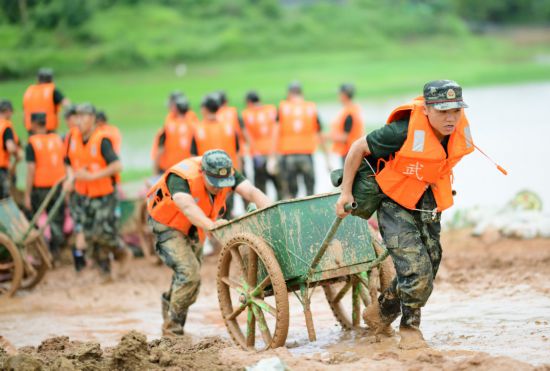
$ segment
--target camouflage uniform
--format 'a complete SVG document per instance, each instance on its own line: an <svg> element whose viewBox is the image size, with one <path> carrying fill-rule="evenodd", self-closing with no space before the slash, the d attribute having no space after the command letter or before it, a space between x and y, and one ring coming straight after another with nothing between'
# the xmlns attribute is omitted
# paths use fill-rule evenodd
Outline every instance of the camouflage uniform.
<svg viewBox="0 0 550 371"><path fill-rule="evenodd" d="M200 273L201 259L197 256L201 245L198 241L176 230L158 222L149 217L148 222L152 229L156 237L155 250L163 262L174 271L171 284L169 291L162 294L163 307L168 313L173 321L183 325L187 315L188 309L196 300L198 296L200 285Z"/></svg>
<svg viewBox="0 0 550 371"><path fill-rule="evenodd" d="M1 168L3 169L0 169L0 199L3 199L11 196L10 188L10 178L8 172L8 171L9 170Z"/></svg>
<svg viewBox="0 0 550 371"><path fill-rule="evenodd" d="M70 213L75 225L74 229L77 233L82 231L84 222L85 214L85 206L87 199L87 197L76 192L72 192L69 198Z"/></svg>
<svg viewBox="0 0 550 371"><path fill-rule="evenodd" d="M310 195L314 194L315 178L313 159L312 155L306 154L294 154L290 155L283 155L281 161L281 178L283 193L283 198L288 199L297 197L298 191L298 176L301 175L303 177L306 189L306 195Z"/></svg>
<svg viewBox="0 0 550 371"><path fill-rule="evenodd" d="M115 255L124 254L124 247L119 244L118 235L118 224L120 213L116 191L108 195L100 197L88 198L85 201L83 228L87 245L98 264L102 272L106 274L110 273L110 252Z"/></svg>
<svg viewBox="0 0 550 371"><path fill-rule="evenodd" d="M267 170L267 163L268 157L259 155L253 157L254 173L254 185L258 188L263 192L266 193L267 184L268 180L272 182L274 186L276 191L276 195L275 199L278 200L279 198L279 194L281 190L281 186L279 180L276 176L271 175Z"/></svg>
<svg viewBox="0 0 550 371"><path fill-rule="evenodd" d="M60 250L65 240L63 231L64 215L63 211L65 207L62 205L50 221L49 225L51 234L51 238L49 242L50 251L56 260L59 256ZM47 196L51 189L52 188L33 188L31 192L31 205L33 213L37 211ZM61 192L61 188L58 188L47 206L45 210L49 213L56 201L60 196Z"/></svg>

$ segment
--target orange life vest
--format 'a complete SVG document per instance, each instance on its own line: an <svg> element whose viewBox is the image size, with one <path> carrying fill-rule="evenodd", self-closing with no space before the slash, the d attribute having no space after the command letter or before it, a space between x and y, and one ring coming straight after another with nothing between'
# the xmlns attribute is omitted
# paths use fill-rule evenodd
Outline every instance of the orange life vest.
<svg viewBox="0 0 550 371"><path fill-rule="evenodd" d="M211 121L205 120L196 124L194 132L194 138L196 143L198 155L201 156L207 151L215 149L220 149L225 151L229 155L232 160L234 169L240 169L240 162L237 151L236 140L236 134L233 124L229 122Z"/></svg>
<svg viewBox="0 0 550 371"><path fill-rule="evenodd" d="M276 107L272 105L264 105L260 106L257 106L243 110L242 115L245 127L250 137L251 142L250 147L252 155L267 155L271 154L273 145L273 133L276 121Z"/></svg>
<svg viewBox="0 0 550 371"><path fill-rule="evenodd" d="M147 209L150 216L158 222L182 232L187 235L192 225L188 218L182 213L173 200L167 185L167 177L172 173L188 181L191 195L208 218L214 221L218 217L220 212L225 206L225 202L227 195L231 192L231 188L222 188L220 192L216 195L212 199L205 187L204 178L201 172L201 161L202 157L193 157L184 160L171 167L150 190L147 195L148 199L147 204ZM204 241L205 237L205 230L198 229L200 241Z"/></svg>
<svg viewBox="0 0 550 371"><path fill-rule="evenodd" d="M71 168L75 171L85 168L84 144L83 143L81 133L78 127L72 127L67 134L65 138L65 150L66 156L70 159ZM74 184L74 191L81 195L87 195L87 181L75 179Z"/></svg>
<svg viewBox="0 0 550 371"><path fill-rule="evenodd" d="M464 156L474 151L469 125L464 113L454 131L450 136L447 147L447 155L441 143L437 138L423 110L423 97L418 97L411 103L396 108L390 115L387 121L389 123L410 114L407 137L402 147L375 177L382 191L393 200L402 206L409 209L415 209L419 200L429 186L431 186L437 203L437 211L443 211L453 205L452 188L452 169Z"/></svg>
<svg viewBox="0 0 550 371"><path fill-rule="evenodd" d="M360 106L353 104L344 106L342 111L333 123L331 129L331 133L333 138L342 134L348 134L346 142L333 141L332 152L333 152L341 156L346 156L353 142L362 136L364 133L363 121L361 115ZM353 124L350 132L346 133L344 129L347 116L351 116Z"/></svg>
<svg viewBox="0 0 550 371"><path fill-rule="evenodd" d="M317 129L317 111L316 106L313 102L299 101L290 101L286 100L281 102L279 108L279 124L280 128L279 135L278 152L284 155L289 154L311 154L315 152L318 144Z"/></svg>
<svg viewBox="0 0 550 371"><path fill-rule="evenodd" d="M83 156L82 156L86 170L91 173L95 173L107 167L107 163L101 153L101 141L105 138L109 139L105 132L103 130L96 128L90 137L87 143L83 145L82 149L83 151ZM91 181L86 181L86 195L91 198L95 198L108 195L114 192L113 176L109 176Z"/></svg>
<svg viewBox="0 0 550 371"><path fill-rule="evenodd" d="M63 149L63 142L57 133L50 133L48 134L35 134L29 137L29 143L33 149L35 157L35 172L33 182L33 187L46 188L54 186L57 182L65 176L64 154Z"/></svg>
<svg viewBox="0 0 550 371"><path fill-rule="evenodd" d="M239 140L239 144L240 152L243 153L245 146L244 147L245 141L244 136L240 126L238 112L236 107L226 106L227 105L220 107L216 114L218 121L223 122L229 122L233 124L235 132L237 133Z"/></svg>
<svg viewBox="0 0 550 371"><path fill-rule="evenodd" d="M191 157L191 144L193 136L193 123L188 121L184 118L175 118L165 124L163 131L165 135L164 150L160 158L159 166L162 170L166 170L184 159Z"/></svg>
<svg viewBox="0 0 550 371"><path fill-rule="evenodd" d="M7 169L10 165L10 154L5 148L5 143L3 143L3 140L0 140L0 168ZM4 119L0 119L0 139L3 139L6 128L11 128L14 138L15 145L19 145L19 139L16 134L11 121Z"/></svg>
<svg viewBox="0 0 550 371"><path fill-rule="evenodd" d="M120 131L116 126L108 124L101 125L100 129L104 131L106 135L111 141L114 150L116 154L120 157L121 151L122 139ZM115 181L117 184L121 184L121 177L120 173L115 175Z"/></svg>
<svg viewBox="0 0 550 371"><path fill-rule="evenodd" d="M192 131L185 131L175 130L175 135L172 139L173 143L169 144L177 149L167 151L167 146L166 142L168 138L165 139L164 152L160 159L159 168L163 172L178 162L186 158L191 156L190 151L190 147L192 139ZM171 113L167 114L163 127L157 131L155 135L151 152L151 159L156 161L159 149L159 141L162 134L166 133L168 125L176 121L183 121L187 123L188 128L193 128L194 124L199 121L197 116L193 111L189 110L182 119L178 120L176 115ZM184 143L185 139L181 137L189 135L191 136L186 146L183 146L179 143ZM185 148L182 152L190 152L182 157L180 152L182 151L181 147Z"/></svg>
<svg viewBox="0 0 550 371"><path fill-rule="evenodd" d="M57 129L58 125L58 115L59 105L54 105L54 99L55 83L41 83L28 86L23 98L23 104L25 123L25 127L28 131L31 130L31 113L46 113L46 129L49 131L53 131Z"/></svg>

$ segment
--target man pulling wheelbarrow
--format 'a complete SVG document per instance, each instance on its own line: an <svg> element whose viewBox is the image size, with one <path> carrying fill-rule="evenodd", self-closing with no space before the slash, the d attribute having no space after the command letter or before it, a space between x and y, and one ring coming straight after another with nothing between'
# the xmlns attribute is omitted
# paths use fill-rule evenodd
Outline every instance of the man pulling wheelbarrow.
<svg viewBox="0 0 550 371"><path fill-rule="evenodd" d="M401 348L412 348L426 346L420 329L421 309L426 303L431 293L442 255L440 240L440 213L453 205L452 169L464 156L474 151L469 125L463 111L467 105L463 102L462 89L456 82L448 80L429 81L424 87L423 95L412 102L396 108L390 115L385 126L354 142L345 161L341 195L336 205L336 214L342 218L348 214L344 209L344 204L357 201L361 210L363 204L371 210L353 212L367 218L376 210L382 236L394 263L396 274L391 286L379 296L378 302L366 309L364 315L367 324L378 334L386 334L392 331L390 326L400 314Z"/></svg>
<svg viewBox="0 0 550 371"><path fill-rule="evenodd" d="M202 244L212 228L226 221L216 219L225 213L227 195L234 191L250 202L254 202L260 209L272 204L267 196L254 186L239 172L235 170L231 159L227 153L221 150L209 150L201 157L193 157L182 161L168 169L157 183L149 190L147 207L149 215L148 221L156 238L155 249L162 261L174 271L171 287L161 298L164 323L162 329L164 335L182 335L189 307L196 301L199 292L201 252Z"/></svg>

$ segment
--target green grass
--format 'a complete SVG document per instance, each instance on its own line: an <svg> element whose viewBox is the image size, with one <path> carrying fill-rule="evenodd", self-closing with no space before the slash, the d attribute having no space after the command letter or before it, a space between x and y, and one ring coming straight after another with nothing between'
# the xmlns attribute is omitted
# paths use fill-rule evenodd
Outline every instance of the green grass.
<svg viewBox="0 0 550 371"><path fill-rule="evenodd" d="M266 102L277 103L284 97L287 83L295 79L301 80L307 98L319 102L335 101L337 88L340 83L347 81L355 83L358 91L358 100L389 96L406 93L420 93L422 85L428 80L446 78L457 80L465 87L466 93L469 87L488 84L509 83L550 79L550 68L546 65L536 63L534 56L540 53L549 53L550 48L546 46L517 47L503 40L489 39L479 39L461 43L451 43L441 40L398 46L386 50L383 55L360 51L332 53L307 53L243 59L229 59L206 63L192 63L187 66L187 75L177 78L173 68L167 67L141 70L92 72L75 75L61 75L56 80L57 86L74 102L90 101L107 112L111 122L121 128L127 153L149 153L153 135L162 124L166 111L166 97L171 90L180 89L190 98L193 108L197 109L203 94L220 89L226 90L232 104L242 107L244 94L250 89L257 89ZM26 79L0 83L1 96L12 100L16 108L14 119L18 132L22 132L21 117L21 100L24 90L32 80ZM135 179L147 174L150 167L149 156L129 157L124 180Z"/></svg>

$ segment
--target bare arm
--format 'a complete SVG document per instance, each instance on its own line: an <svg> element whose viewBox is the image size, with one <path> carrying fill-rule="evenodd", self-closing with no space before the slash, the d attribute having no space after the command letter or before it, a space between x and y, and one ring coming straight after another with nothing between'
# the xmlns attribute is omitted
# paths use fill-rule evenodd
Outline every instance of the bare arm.
<svg viewBox="0 0 550 371"><path fill-rule="evenodd" d="M344 211L344 204L353 202L354 200L352 193L352 187L355 176L363 158L371 153L368 147L368 144L365 137L361 137L352 144L345 161L342 184L342 192L336 204L336 214L340 217L345 217L349 213Z"/></svg>
<svg viewBox="0 0 550 371"><path fill-rule="evenodd" d="M245 180L236 187L235 191L245 199L250 202L252 202L256 204L258 208L263 208L268 206L272 204L272 201L260 190L254 186L253 186L251 182L247 180Z"/></svg>
<svg viewBox="0 0 550 371"><path fill-rule="evenodd" d="M195 226L204 230L208 230L214 228L215 223L206 216L202 210L197 204L191 195L186 193L178 192L171 196L177 206L181 211L189 220Z"/></svg>

